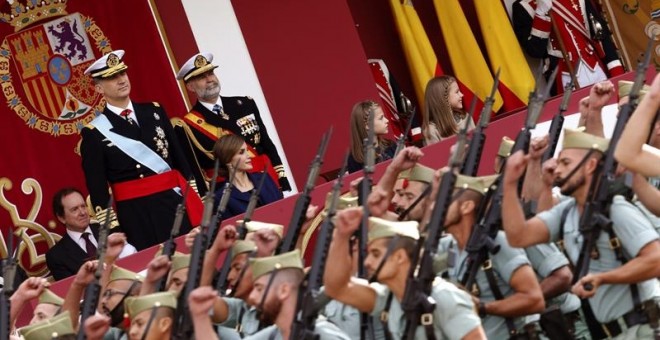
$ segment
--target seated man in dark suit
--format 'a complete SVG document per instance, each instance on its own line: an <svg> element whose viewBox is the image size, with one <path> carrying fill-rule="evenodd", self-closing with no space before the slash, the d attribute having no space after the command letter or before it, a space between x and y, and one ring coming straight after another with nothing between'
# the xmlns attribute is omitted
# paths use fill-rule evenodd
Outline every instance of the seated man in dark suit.
<svg viewBox="0 0 660 340"><path fill-rule="evenodd" d="M90 224L90 218L85 200L81 192L74 188L65 188L58 191L53 198L53 211L59 221L65 225L66 231L59 242L54 245L46 254L47 266L56 281L76 274L83 263L90 259L95 259L98 242L99 224ZM119 257L123 257L135 253L136 249L131 244L126 244Z"/></svg>

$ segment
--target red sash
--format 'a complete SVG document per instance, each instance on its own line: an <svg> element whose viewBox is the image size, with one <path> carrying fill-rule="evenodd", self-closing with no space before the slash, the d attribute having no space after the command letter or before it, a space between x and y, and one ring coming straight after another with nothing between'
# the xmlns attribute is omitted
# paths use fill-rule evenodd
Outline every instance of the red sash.
<svg viewBox="0 0 660 340"><path fill-rule="evenodd" d="M193 110L183 117L183 119L187 124L214 141L225 135L234 133L229 130L214 126L206 122L202 114ZM250 173L266 171L272 178L279 188L278 176L271 163L267 155L262 155L258 153L254 147L246 143L248 153L251 159L253 168ZM211 178L213 175L213 169L203 169L207 178ZM217 181L221 182L226 179L218 175Z"/></svg>
<svg viewBox="0 0 660 340"><path fill-rule="evenodd" d="M112 191L116 201L123 201L147 196L178 187L184 192L188 189L188 193L185 203L188 216L190 222L193 227L200 225L203 211L203 204L200 198L197 194L189 185L183 176L177 170L173 170L154 175L148 177L112 184Z"/></svg>

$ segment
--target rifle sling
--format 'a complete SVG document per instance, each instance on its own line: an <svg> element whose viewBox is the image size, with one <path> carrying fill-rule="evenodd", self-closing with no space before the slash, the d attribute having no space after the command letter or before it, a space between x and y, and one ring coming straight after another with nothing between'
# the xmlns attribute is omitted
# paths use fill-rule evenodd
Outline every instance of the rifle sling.
<svg viewBox="0 0 660 340"><path fill-rule="evenodd" d="M380 320L383 328L385 340L392 340L392 336L390 332L388 327L389 313L393 297L393 293L391 292L390 292L387 298L385 307L381 313L380 316L379 320Z"/></svg>
<svg viewBox="0 0 660 340"><path fill-rule="evenodd" d="M492 265L485 265L491 263L490 256L488 256L482 267L487 279L490 288L496 300L503 300L504 297L499 288L497 284L497 280L493 271ZM510 337L516 336L518 332L512 319L505 317L505 321L508 329Z"/></svg>
<svg viewBox="0 0 660 340"><path fill-rule="evenodd" d="M613 228L608 228L604 230L608 233L610 243L618 261L619 260L623 266L627 261L623 253L620 241L615 233ZM562 210L560 222L559 239L556 243L558 244L560 249L567 259L571 267L575 268L575 264L572 263L564 245L564 241L563 237L564 233L564 226L568 215L572 207ZM636 310L642 310L642 302L640 298L638 288L636 284L629 284L635 311ZM593 250L589 250L589 254L596 250L596 256L599 256L597 246ZM587 234L582 236L587 237ZM583 257L583 254L579 255ZM608 206L609 211L610 206Z"/></svg>
<svg viewBox="0 0 660 340"><path fill-rule="evenodd" d="M373 274L369 280L370 283L378 281L377 280L378 274L379 274L383 267L387 259L391 254L394 250L394 248L396 244L400 238L400 237L397 233L390 241L387 248L386 252L377 267ZM386 309L389 310L389 308Z"/></svg>

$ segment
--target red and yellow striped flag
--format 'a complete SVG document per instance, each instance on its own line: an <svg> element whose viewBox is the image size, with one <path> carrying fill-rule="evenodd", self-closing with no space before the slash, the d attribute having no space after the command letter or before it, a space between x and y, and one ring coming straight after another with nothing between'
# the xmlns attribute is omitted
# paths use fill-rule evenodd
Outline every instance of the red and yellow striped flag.
<svg viewBox="0 0 660 340"><path fill-rule="evenodd" d="M423 106L425 87L429 80L435 76L443 74L434 51L414 7L410 3L402 4L400 0L390 0L392 11L412 79L419 106Z"/></svg>
<svg viewBox="0 0 660 340"><path fill-rule="evenodd" d="M490 61L491 71L495 72L498 68L501 69L499 91L503 98L503 111L507 112L527 105L529 93L533 91L535 80L516 37L506 12L501 1L489 0L475 0L475 8Z"/></svg>
<svg viewBox="0 0 660 340"><path fill-rule="evenodd" d="M493 82L493 77L472 32L458 0L434 0L434 4L451 63L456 77L466 90L462 88L464 104L472 102L471 94L475 94L481 103L475 112L479 112L485 98L489 95ZM502 106L503 101L501 95L497 91L493 108L493 112L497 112ZM475 120L479 118L475 116Z"/></svg>

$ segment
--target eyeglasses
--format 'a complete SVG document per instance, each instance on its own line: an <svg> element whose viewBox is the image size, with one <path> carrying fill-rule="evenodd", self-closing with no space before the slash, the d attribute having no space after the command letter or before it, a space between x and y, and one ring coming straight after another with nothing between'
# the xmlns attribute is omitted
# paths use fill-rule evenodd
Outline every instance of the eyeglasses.
<svg viewBox="0 0 660 340"><path fill-rule="evenodd" d="M128 294L128 291L121 291L109 289L105 291L104 290L103 297L109 299L113 296L116 295L120 295L124 296Z"/></svg>

